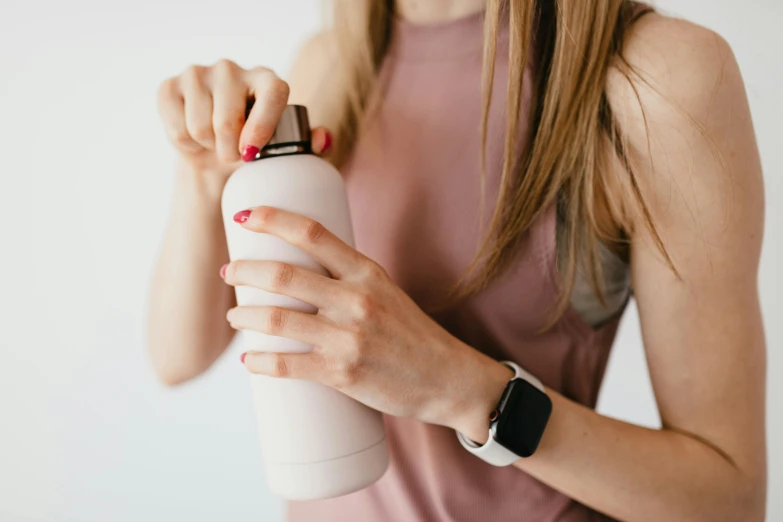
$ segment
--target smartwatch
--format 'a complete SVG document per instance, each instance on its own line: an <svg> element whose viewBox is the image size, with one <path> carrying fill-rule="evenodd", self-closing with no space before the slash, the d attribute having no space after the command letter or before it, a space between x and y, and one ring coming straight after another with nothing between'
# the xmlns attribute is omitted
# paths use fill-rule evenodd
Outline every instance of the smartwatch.
<svg viewBox="0 0 783 522"><path fill-rule="evenodd" d="M490 464L497 466L509 466L520 458L529 457L535 452L550 416L552 408L552 403L540 381L515 363L508 361L500 362L515 371L514 377L509 381L496 407L489 415L489 436L486 444L480 445L472 441L458 431L457 437L464 448Z"/></svg>

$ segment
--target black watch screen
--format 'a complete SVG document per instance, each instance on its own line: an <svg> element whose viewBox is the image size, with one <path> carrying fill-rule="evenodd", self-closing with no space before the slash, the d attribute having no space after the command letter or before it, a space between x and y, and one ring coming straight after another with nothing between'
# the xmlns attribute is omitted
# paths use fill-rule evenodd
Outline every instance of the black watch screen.
<svg viewBox="0 0 783 522"><path fill-rule="evenodd" d="M505 447L521 457L528 457L534 453L541 439L552 409L552 404L550 398L534 385L520 378L515 378L508 383L493 415L490 427L496 440Z"/></svg>

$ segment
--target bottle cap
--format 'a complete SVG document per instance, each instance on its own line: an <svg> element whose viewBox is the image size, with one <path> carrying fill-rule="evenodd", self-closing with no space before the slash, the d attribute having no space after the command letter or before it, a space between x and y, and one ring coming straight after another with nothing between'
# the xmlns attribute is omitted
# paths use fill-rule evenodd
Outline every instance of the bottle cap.
<svg viewBox="0 0 783 522"><path fill-rule="evenodd" d="M306 107L301 105L287 105L283 111L272 137L251 161L260 159L265 157L294 154L308 154L312 152L311 145L311 131ZM251 98L247 100L246 111L246 119L252 109L255 100Z"/></svg>
<svg viewBox="0 0 783 522"><path fill-rule="evenodd" d="M307 143L308 147L311 140L311 134L308 117L307 108L301 105L288 105L284 110L278 122L273 135L269 141L265 146L264 149L286 145L303 144Z"/></svg>

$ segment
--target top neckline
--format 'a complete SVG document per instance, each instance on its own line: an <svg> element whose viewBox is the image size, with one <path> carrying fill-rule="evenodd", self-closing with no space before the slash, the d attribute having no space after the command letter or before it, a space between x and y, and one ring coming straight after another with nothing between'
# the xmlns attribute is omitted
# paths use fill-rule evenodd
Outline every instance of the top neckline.
<svg viewBox="0 0 783 522"><path fill-rule="evenodd" d="M481 56L483 51L485 11L480 10L473 13L455 19L429 23L414 23L397 16L393 18L390 51L396 59L406 61L442 61L470 56ZM506 37L508 32L502 27L499 33L499 39Z"/></svg>

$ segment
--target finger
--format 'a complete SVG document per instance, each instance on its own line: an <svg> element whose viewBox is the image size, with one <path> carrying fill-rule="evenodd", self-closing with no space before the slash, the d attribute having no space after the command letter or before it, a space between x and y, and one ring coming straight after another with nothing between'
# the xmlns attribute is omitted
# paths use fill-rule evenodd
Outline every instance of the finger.
<svg viewBox="0 0 783 522"><path fill-rule="evenodd" d="M180 83L178 78L170 78L162 83L158 92L158 109L163 123L164 129L169 139L175 146L181 150L191 152L197 152L204 149L200 145L193 140L187 129L186 123L184 99L180 87Z"/></svg>
<svg viewBox="0 0 783 522"><path fill-rule="evenodd" d="M182 90L185 101L185 115L188 132L193 139L204 148L211 150L214 146L215 138L212 124L213 104L212 96L207 85L206 68L199 66L192 66L185 71L181 78Z"/></svg>
<svg viewBox="0 0 783 522"><path fill-rule="evenodd" d="M249 88L249 94L254 97L254 102L240 136L239 147L244 159L249 159L248 148L253 147L256 152L266 144L272 136L279 119L288 102L289 90L288 84L276 76L270 69L258 68L243 73Z"/></svg>
<svg viewBox="0 0 783 522"><path fill-rule="evenodd" d="M240 330L251 330L273 336L283 337L316 346L323 343L337 333L336 327L317 315L275 306L239 306L228 310L227 319L233 328Z"/></svg>
<svg viewBox="0 0 783 522"><path fill-rule="evenodd" d="M331 273L334 278L341 279L351 274L355 274L371 261L348 245L315 220L287 211L264 206L239 212L233 218L245 227L256 232L267 233L278 237L291 244L300 248L308 254Z"/></svg>
<svg viewBox="0 0 783 522"><path fill-rule="evenodd" d="M341 301L341 296L346 293L342 286L331 278L325 277L310 270L281 262L261 260L261 261L240 260L229 263L226 267L224 276L226 283L236 286L252 286L275 294L286 295L312 305L320 309L325 308Z"/></svg>
<svg viewBox="0 0 783 522"><path fill-rule="evenodd" d="M241 157L238 151L239 136L245 121L245 108L248 90L241 78L241 71L237 65L228 60L222 60L213 65L212 86L213 112L212 121L215 137L215 148L217 156L220 160L227 163L239 161Z"/></svg>
<svg viewBox="0 0 783 522"><path fill-rule="evenodd" d="M322 127L317 127L311 130L311 144L313 153L323 156L328 155L332 145L332 136L326 128Z"/></svg>
<svg viewBox="0 0 783 522"><path fill-rule="evenodd" d="M297 353L281 353L247 352L244 357L243 361L248 370L254 373L279 378L287 378L309 380L323 383L323 378L327 375L325 360L319 352Z"/></svg>

